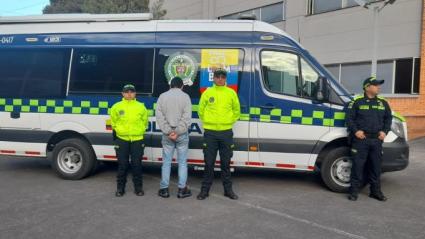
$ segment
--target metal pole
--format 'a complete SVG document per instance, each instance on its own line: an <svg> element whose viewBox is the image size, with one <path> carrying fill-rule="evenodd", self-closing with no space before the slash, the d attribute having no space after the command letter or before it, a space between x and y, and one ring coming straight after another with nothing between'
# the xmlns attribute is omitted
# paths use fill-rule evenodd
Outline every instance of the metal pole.
<svg viewBox="0 0 425 239"><path fill-rule="evenodd" d="M371 76L372 76L376 77L377 71L378 51L379 33L378 35L379 16L380 8L377 6L376 5L373 9L373 23L374 21L373 29L374 33L373 34L373 50L372 63Z"/></svg>

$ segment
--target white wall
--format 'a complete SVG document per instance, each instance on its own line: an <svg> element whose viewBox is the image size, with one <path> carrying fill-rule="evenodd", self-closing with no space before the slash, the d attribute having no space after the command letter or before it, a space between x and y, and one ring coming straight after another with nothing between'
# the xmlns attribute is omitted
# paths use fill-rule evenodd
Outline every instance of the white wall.
<svg viewBox="0 0 425 239"><path fill-rule="evenodd" d="M300 40L303 45L324 64L333 63L366 61L372 59L373 49L373 12L360 7L354 7L326 13L309 16L305 16L306 8L306 1L288 0L287 6L286 31L291 35ZM421 0L399 0L393 5L389 5L380 13L378 32L379 36L378 59L390 59L408 57L420 57L420 49L422 2ZM300 12L304 10L304 15Z"/></svg>
<svg viewBox="0 0 425 239"><path fill-rule="evenodd" d="M323 64L366 61L372 59L373 35L373 23L372 12L360 7L354 7L315 15L307 16L307 6L308 0L286 0L285 21L273 24L283 29L299 41ZM420 48L422 0L398 0L392 5L388 5L381 13L379 19L379 40L378 59L390 59L420 56ZM279 0L165 0L164 7L168 12L166 19L217 19L217 17L247 10L279 2Z"/></svg>

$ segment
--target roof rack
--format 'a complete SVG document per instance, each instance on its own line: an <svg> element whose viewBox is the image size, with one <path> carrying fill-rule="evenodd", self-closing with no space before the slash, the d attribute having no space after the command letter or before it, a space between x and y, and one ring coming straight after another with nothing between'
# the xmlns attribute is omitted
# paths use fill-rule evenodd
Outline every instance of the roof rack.
<svg viewBox="0 0 425 239"><path fill-rule="evenodd" d="M75 22L111 22L134 21L148 21L153 19L153 15L150 13L133 13L129 14L47 14L43 15L23 16L0 17L0 24L7 24L30 23L52 23Z"/></svg>

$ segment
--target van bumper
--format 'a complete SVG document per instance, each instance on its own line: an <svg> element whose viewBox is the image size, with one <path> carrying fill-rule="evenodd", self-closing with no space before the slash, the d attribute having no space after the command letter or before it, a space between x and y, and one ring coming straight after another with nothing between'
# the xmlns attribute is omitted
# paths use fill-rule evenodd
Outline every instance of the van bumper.
<svg viewBox="0 0 425 239"><path fill-rule="evenodd" d="M409 162L409 146L407 142L403 139L398 137L395 141L387 143L383 143L383 151L382 168L382 172L384 172L399 171L404 169L408 166Z"/></svg>

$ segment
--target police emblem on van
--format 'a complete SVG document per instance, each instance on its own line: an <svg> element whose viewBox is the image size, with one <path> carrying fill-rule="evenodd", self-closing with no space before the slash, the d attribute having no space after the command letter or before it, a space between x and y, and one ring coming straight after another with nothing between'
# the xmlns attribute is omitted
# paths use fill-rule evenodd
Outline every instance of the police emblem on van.
<svg viewBox="0 0 425 239"><path fill-rule="evenodd" d="M183 80L184 85L192 86L197 75L198 65L196 59L191 54L184 52L177 52L171 55L170 55L165 64L164 67L165 74L169 84L172 79L177 76Z"/></svg>

